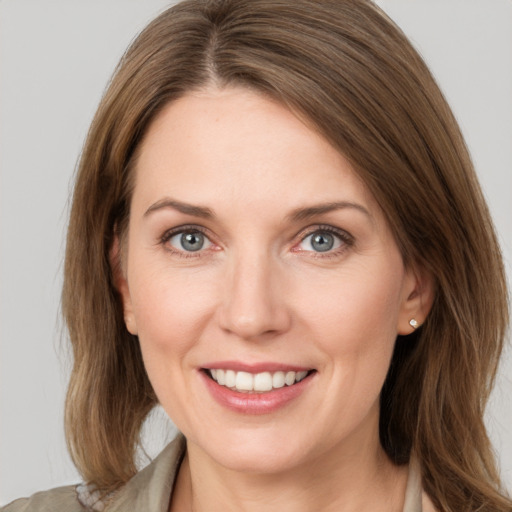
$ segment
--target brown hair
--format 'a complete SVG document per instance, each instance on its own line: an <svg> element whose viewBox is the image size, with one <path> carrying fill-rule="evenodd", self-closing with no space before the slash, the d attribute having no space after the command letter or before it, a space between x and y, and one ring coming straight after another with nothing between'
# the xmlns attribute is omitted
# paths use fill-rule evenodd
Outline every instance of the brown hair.
<svg viewBox="0 0 512 512"><path fill-rule="evenodd" d="M144 369L137 338L127 333L109 259L115 228L121 235L128 224L134 154L151 121L168 102L207 84L246 86L269 95L305 119L349 159L383 209L406 263L422 267L436 279L436 297L431 311L423 326L411 336L398 338L389 373L381 395L380 437L383 447L396 464L406 463L413 452L420 460L424 488L441 511L510 510L512 503L500 492L499 479L482 416L494 379L508 321L507 293L503 266L493 226L458 125L427 67L400 30L369 0L186 0L163 13L144 30L124 55L94 118L82 155L75 187L67 241L63 306L74 352L74 365L66 403L66 421L69 450L84 478L106 492L124 483L136 472L135 455L142 423L157 401Z"/></svg>

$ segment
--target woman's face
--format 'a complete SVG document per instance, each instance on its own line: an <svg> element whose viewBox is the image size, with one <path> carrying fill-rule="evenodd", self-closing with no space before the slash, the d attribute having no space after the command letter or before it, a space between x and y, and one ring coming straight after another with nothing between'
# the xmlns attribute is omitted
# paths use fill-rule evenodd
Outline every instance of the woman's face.
<svg viewBox="0 0 512 512"><path fill-rule="evenodd" d="M397 334L411 332L408 322L418 311L418 284L413 273L407 271L380 208L345 158L283 106L241 87L191 93L167 106L149 128L138 157L127 242L123 250L123 275L119 279L128 331L138 335L147 372L161 404L194 448L224 466L238 470L271 472L289 469L328 454L349 454L367 446L378 446L379 394L388 369Z"/></svg>

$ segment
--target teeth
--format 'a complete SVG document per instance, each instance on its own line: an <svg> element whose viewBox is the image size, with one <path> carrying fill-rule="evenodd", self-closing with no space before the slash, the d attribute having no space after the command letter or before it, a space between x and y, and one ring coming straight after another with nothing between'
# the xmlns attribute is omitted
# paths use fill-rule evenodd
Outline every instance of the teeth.
<svg viewBox="0 0 512 512"><path fill-rule="evenodd" d="M277 371L272 377L272 384L273 388L280 388L284 386L285 384L285 376L284 372L280 371Z"/></svg>
<svg viewBox="0 0 512 512"><path fill-rule="evenodd" d="M249 391L253 390L254 386L254 382L252 374L245 372L237 372L236 377L235 386L234 386L237 390L244 391Z"/></svg>
<svg viewBox="0 0 512 512"><path fill-rule="evenodd" d="M308 372L306 371L297 372L297 373L295 378L296 382L300 382L302 380L306 377Z"/></svg>
<svg viewBox="0 0 512 512"><path fill-rule="evenodd" d="M263 373L259 373L254 376L254 391L270 391L272 388L272 376L268 371Z"/></svg>
<svg viewBox="0 0 512 512"><path fill-rule="evenodd" d="M238 391L245 392L264 392L292 385L304 379L307 375L309 371L301 371L297 372L293 371L283 372L284 371L270 372L264 372L256 374L241 371L237 372L232 370L216 369L210 369L209 372L212 378L219 384Z"/></svg>
<svg viewBox="0 0 512 512"><path fill-rule="evenodd" d="M286 373L285 378L285 384L288 386L294 384L295 380L296 373L292 371L290 371Z"/></svg>
<svg viewBox="0 0 512 512"><path fill-rule="evenodd" d="M225 385L228 387L235 387L236 377L236 376L235 372L231 370L227 370L225 373Z"/></svg>

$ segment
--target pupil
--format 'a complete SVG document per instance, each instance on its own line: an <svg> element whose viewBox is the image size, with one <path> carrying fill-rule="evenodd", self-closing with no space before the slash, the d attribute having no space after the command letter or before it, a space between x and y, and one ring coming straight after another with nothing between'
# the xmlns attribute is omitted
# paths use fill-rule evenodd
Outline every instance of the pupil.
<svg viewBox="0 0 512 512"><path fill-rule="evenodd" d="M311 244L314 249L319 252L324 252L328 251L333 248L334 242L334 238L332 234L326 233L321 233L313 236Z"/></svg>
<svg viewBox="0 0 512 512"><path fill-rule="evenodd" d="M204 236L200 233L185 233L187 234L182 234L181 239L181 243L184 249L188 251L197 251L201 249L204 243Z"/></svg>

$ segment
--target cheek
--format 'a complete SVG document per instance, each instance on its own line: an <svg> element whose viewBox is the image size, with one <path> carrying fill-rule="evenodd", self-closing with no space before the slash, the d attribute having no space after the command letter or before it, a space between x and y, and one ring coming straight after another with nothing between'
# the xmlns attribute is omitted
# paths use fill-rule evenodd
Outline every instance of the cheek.
<svg viewBox="0 0 512 512"><path fill-rule="evenodd" d="M393 345L397 334L397 323L401 305L401 290L403 275L400 264L393 270L382 265L372 268L362 266L344 269L336 274L323 278L316 278L314 288L308 283L302 283L295 293L298 301L297 308L304 312L303 316L312 328L318 331L318 343L329 344L329 353L346 352L357 353L373 349L378 350L384 345Z"/></svg>
<svg viewBox="0 0 512 512"><path fill-rule="evenodd" d="M186 424L183 415L187 408L187 396L174 391L177 389L187 389L187 383L183 380L193 366L194 355L197 351L210 301L206 296L205 289L200 294L195 288L190 286L190 280L182 280L178 274L167 278L164 272L139 274L133 285L134 311L137 323L139 341L145 368L149 379L158 399L170 417L179 424Z"/></svg>
<svg viewBox="0 0 512 512"><path fill-rule="evenodd" d="M311 336L320 352L326 356L322 369L327 378L327 386L324 397L326 408L337 412L325 418L325 427L334 431L342 430L344 435L363 421L371 411L375 412L382 387L389 368L397 333L396 327L400 302L400 273L391 277L386 273L374 273L366 271L341 273L336 280L324 284L322 293L316 292L309 303L303 305L303 310L307 308ZM340 417L344 417L344 422L339 422Z"/></svg>
<svg viewBox="0 0 512 512"><path fill-rule="evenodd" d="M149 364L150 357L155 357L158 364L163 365L169 360L176 357L181 357L197 343L204 326L212 311L213 295L211 281L204 277L199 279L186 273L171 272L167 269L156 269L150 270L146 267L145 271L133 276L132 281L131 293L134 313L137 324L139 338L145 361ZM164 354L171 358L166 360L159 358Z"/></svg>

